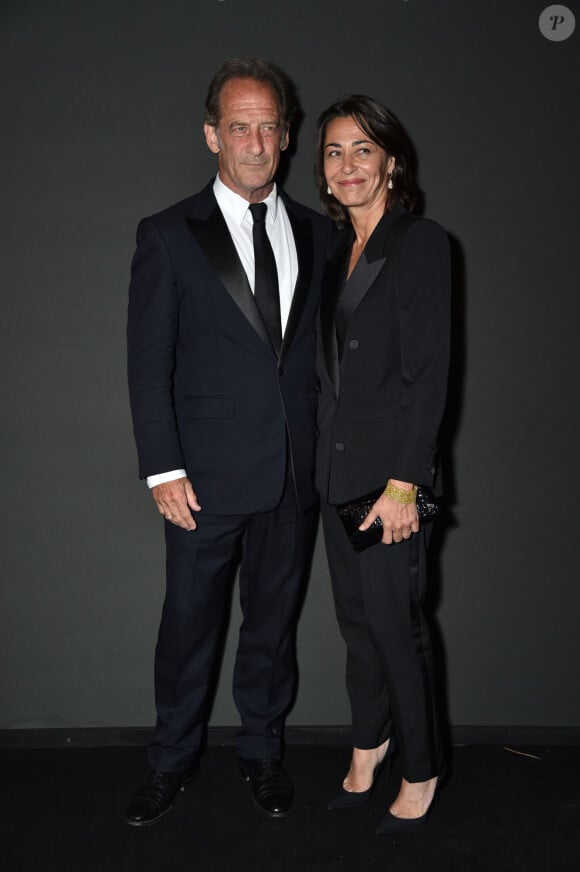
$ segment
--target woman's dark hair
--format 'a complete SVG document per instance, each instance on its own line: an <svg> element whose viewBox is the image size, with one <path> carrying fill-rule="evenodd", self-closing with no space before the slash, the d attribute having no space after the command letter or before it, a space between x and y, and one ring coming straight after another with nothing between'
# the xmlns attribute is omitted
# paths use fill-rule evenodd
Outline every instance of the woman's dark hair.
<svg viewBox="0 0 580 872"><path fill-rule="evenodd" d="M314 173L322 205L331 218L343 224L351 223L347 210L331 195L327 193L327 184L324 172L324 142L328 124L337 117L352 117L357 124L373 142L385 150L387 155L395 157L395 168L392 175L393 188L388 193L388 211L396 202L401 202L409 212L414 212L419 195L415 180L416 170L416 160L414 148L408 135L398 120L388 109L372 98L364 95L350 95L331 105L320 116L317 123L315 147Z"/></svg>
<svg viewBox="0 0 580 872"><path fill-rule="evenodd" d="M222 89L227 82L233 79L251 79L261 82L270 86L276 95L277 99L281 122L288 128L296 109L296 104L293 86L285 74L273 64L261 57L227 58L211 81L205 103L205 121L214 127L219 124L220 114L220 100Z"/></svg>

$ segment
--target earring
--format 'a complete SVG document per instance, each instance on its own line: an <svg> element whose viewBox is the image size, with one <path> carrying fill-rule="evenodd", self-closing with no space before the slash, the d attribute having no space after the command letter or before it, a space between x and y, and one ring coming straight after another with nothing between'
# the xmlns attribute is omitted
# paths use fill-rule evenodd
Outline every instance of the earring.
<svg viewBox="0 0 580 872"><path fill-rule="evenodd" d="M394 186L393 184L392 177L392 172L389 172L388 175L388 182L387 186L388 190L392 190Z"/></svg>
<svg viewBox="0 0 580 872"><path fill-rule="evenodd" d="M330 186L327 186L327 194L329 195L333 194L332 193Z"/></svg>

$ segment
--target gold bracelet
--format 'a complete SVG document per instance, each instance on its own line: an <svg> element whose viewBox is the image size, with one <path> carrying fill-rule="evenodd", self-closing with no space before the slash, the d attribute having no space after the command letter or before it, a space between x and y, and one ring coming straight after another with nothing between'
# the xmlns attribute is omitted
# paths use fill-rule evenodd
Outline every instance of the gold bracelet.
<svg viewBox="0 0 580 872"><path fill-rule="evenodd" d="M389 480L385 489L384 493L387 497L400 504L407 505L414 503L416 503L417 493L417 486L413 486L412 490L408 491L396 486Z"/></svg>

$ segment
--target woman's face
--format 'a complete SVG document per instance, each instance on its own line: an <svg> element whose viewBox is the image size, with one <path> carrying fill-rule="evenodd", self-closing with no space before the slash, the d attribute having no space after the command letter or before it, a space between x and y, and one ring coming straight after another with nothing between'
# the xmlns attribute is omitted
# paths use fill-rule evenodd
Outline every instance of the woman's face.
<svg viewBox="0 0 580 872"><path fill-rule="evenodd" d="M381 214L385 211L388 195L388 173L393 171L395 164L394 156L389 157L385 150L369 139L368 135L361 129L352 117L338 117L328 123L324 140L324 175L333 196L346 208L364 211L378 209Z"/></svg>

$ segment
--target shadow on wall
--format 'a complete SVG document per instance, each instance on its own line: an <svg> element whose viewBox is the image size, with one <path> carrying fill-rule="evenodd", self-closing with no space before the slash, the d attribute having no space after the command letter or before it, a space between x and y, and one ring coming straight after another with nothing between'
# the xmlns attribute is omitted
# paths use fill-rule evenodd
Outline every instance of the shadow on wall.
<svg viewBox="0 0 580 872"><path fill-rule="evenodd" d="M451 280L452 286L451 309L451 352L447 402L439 437L440 472L443 489L443 510L441 516L434 525L429 550L429 585L426 604L427 616L435 616L442 599L444 582L441 571L441 558L449 533L458 525L452 510L458 499L454 468L455 445L461 422L464 392L466 361L466 337L465 333L466 313L465 265L463 249L457 238L449 234L451 261ZM443 740L448 749L452 745L447 674L447 654L444 638L437 620L431 618L430 630L432 638L437 694L440 710Z"/></svg>

